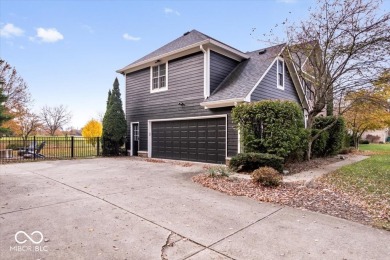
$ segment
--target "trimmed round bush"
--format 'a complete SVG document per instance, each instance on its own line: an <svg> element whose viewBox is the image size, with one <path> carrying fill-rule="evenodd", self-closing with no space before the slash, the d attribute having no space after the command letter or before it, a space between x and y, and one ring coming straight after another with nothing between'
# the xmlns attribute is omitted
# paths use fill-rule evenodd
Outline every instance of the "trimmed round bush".
<svg viewBox="0 0 390 260"><path fill-rule="evenodd" d="M253 181L267 187L274 187L278 186L282 183L283 177L274 169L270 167L261 167L253 172L251 176Z"/></svg>

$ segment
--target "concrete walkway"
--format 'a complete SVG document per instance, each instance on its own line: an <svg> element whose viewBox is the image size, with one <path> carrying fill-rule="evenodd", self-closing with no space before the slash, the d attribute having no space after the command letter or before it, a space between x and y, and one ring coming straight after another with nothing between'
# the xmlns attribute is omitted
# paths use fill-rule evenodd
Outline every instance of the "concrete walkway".
<svg viewBox="0 0 390 260"><path fill-rule="evenodd" d="M0 165L0 259L193 259L378 259L390 259L390 232L381 230L322 214L256 201L249 198L231 196L205 188L190 181L193 175L204 171L201 165L187 166L165 163L152 163L128 158L108 159L99 159L64 161L50 161L5 165Z"/></svg>
<svg viewBox="0 0 390 260"><path fill-rule="evenodd" d="M307 183L324 175L337 170L338 169L344 166L352 164L363 160L369 158L368 156L356 155L347 155L345 159L341 161L331 164L325 165L319 168L317 168L291 175L285 176L283 179L284 182L302 182Z"/></svg>

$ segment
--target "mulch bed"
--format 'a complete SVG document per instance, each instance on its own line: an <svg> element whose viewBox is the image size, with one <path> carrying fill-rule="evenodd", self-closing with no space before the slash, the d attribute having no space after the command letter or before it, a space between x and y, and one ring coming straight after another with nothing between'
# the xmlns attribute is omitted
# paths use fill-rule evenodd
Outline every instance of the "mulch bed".
<svg viewBox="0 0 390 260"><path fill-rule="evenodd" d="M376 218L381 216L375 216L366 204L357 198L320 182L316 181L310 183L310 185L305 186L301 183L284 183L280 186L276 188L272 188L264 187L249 180L237 179L222 177L210 177L205 174L200 174L192 178L193 181L209 188L234 196L246 196L264 202L270 202L293 207L306 209L365 224L373 225Z"/></svg>

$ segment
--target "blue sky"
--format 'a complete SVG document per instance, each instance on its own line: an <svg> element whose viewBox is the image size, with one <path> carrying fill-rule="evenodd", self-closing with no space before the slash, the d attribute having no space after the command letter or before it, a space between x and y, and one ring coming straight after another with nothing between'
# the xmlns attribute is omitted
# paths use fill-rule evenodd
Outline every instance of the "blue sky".
<svg viewBox="0 0 390 260"><path fill-rule="evenodd" d="M73 115L71 126L81 128L90 118L97 118L98 113L104 113L108 90L112 87L115 76L119 79L123 101L125 97L123 76L114 72L192 29L196 29L234 47L243 51L250 51L264 47L266 43L261 41L263 33L267 33L272 28L277 35L282 35L281 26L275 27L287 18L289 22L307 18L309 6L315 3L311 0L303 0L209 1L132 1L114 0L108 1L88 0L70 1L64 0L40 1L0 0L0 26L1 30L0 47L0 56L15 67L28 84L34 100L34 108L37 112L42 105L56 106L61 104L66 105ZM390 1L386 0L383 7L390 11ZM252 28L257 29L251 36Z"/></svg>

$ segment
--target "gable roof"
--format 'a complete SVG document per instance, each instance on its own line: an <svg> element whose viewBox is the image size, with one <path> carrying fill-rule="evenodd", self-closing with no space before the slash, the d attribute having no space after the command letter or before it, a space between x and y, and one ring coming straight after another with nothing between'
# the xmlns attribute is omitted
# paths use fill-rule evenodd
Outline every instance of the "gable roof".
<svg viewBox="0 0 390 260"><path fill-rule="evenodd" d="M170 42L154 51L139 59L135 61L123 68L116 71L119 73L124 73L130 69L152 61L154 61L171 55L180 52L199 46L203 44L211 44L216 45L233 53L247 60L248 56L246 54L236 49L213 38L196 30L192 30L192 31L184 33L182 36Z"/></svg>
<svg viewBox="0 0 390 260"><path fill-rule="evenodd" d="M250 95L257 86L278 56L285 52L285 43L254 51L244 53L207 35L195 30L193 30L184 34L180 37L170 42L165 45L119 70L116 72L124 74L147 67L158 62L168 60L204 50L203 47L210 48L215 48L240 62L236 67L220 84L209 97L202 102L201 105L208 108L224 106L233 104L240 102L250 101ZM299 79L298 80L293 77L294 85L303 106L307 107L307 100L305 99ZM287 61L288 69L295 72L294 67Z"/></svg>
<svg viewBox="0 0 390 260"><path fill-rule="evenodd" d="M283 51L285 44L280 44L272 47L245 53L249 55L249 59L242 62L225 78L217 88L205 102L215 102L223 100L240 99L244 100L251 91L258 83L258 82L272 64L276 57Z"/></svg>

